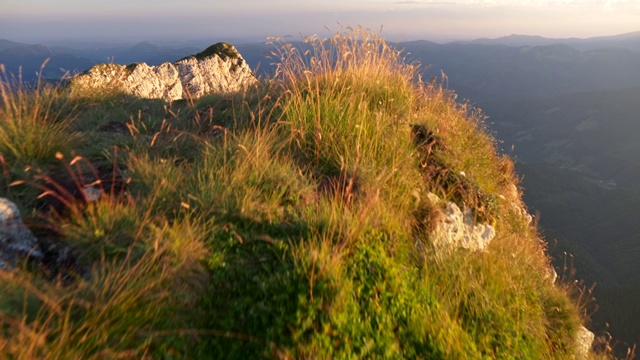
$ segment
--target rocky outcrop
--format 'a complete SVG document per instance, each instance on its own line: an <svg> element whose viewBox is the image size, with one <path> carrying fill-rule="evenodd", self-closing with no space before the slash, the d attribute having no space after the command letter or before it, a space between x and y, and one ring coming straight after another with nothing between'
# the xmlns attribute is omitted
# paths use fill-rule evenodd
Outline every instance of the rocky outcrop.
<svg viewBox="0 0 640 360"><path fill-rule="evenodd" d="M5 198L0 198L0 270L8 270L14 267L19 260L29 258L42 259L43 255L42 251L38 247L38 241L31 231L25 226L21 218L19 210L16 204Z"/></svg>
<svg viewBox="0 0 640 360"><path fill-rule="evenodd" d="M429 194L429 199L433 205L442 207L442 215L441 220L436 223L430 237L432 244L438 254L447 253L457 249L466 249L472 251L484 251L496 234L495 230L492 225L476 223L471 210L467 209L463 212L454 202L447 202L443 203L435 194Z"/></svg>
<svg viewBox="0 0 640 360"><path fill-rule="evenodd" d="M525 205L521 198L520 193L516 185L510 184L506 190L506 196L500 196L504 199L508 201L511 206L520 217L524 220L527 225L530 225L533 221L533 216L529 214Z"/></svg>
<svg viewBox="0 0 640 360"><path fill-rule="evenodd" d="M155 99L174 100L190 98L198 98L211 93L231 93L240 91L258 82L256 78L247 64L235 48L227 43L216 43L200 53L184 58L173 63L166 63L156 66L150 66L144 63L137 63L126 66L115 64L100 64L92 67L83 73L71 79L72 92L82 93L88 90L104 90L120 92L147 99Z"/></svg>
<svg viewBox="0 0 640 360"><path fill-rule="evenodd" d="M581 326L577 332L576 347L575 360L588 360L591 352L592 345L594 341L595 337L594 333L593 333L585 327Z"/></svg>

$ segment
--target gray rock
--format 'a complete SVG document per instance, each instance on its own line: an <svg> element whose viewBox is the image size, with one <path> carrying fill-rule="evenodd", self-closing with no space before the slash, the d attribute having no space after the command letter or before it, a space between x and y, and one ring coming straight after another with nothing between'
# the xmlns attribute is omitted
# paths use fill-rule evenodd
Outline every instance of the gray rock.
<svg viewBox="0 0 640 360"><path fill-rule="evenodd" d="M577 332L576 346L575 359L578 360L584 360L588 359L591 352L591 348L595 338L595 335L585 327L581 326Z"/></svg>
<svg viewBox="0 0 640 360"><path fill-rule="evenodd" d="M431 234L431 240L432 244L438 253L447 253L457 249L466 249L472 251L484 251L496 234L495 229L490 224L482 224L476 223L471 211L468 209L463 212L455 203L447 202L444 205L442 220L437 223ZM433 194L429 194L429 199L437 204L442 201L438 197Z"/></svg>
<svg viewBox="0 0 640 360"><path fill-rule="evenodd" d="M81 190L83 196L86 202L95 202L99 200L102 196L102 192L98 189L95 187L91 186L87 186Z"/></svg>
<svg viewBox="0 0 640 360"><path fill-rule="evenodd" d="M557 280L558 276L557 272L555 270L552 265L549 265L548 270L547 268L547 273L543 275L544 279L548 279L551 284L555 284Z"/></svg>
<svg viewBox="0 0 640 360"><path fill-rule="evenodd" d="M514 210L516 214L522 218L527 225L531 225L533 221L533 217L528 211L521 197L520 192L515 184L511 184L507 187L505 196L499 196L503 199L509 202Z"/></svg>
<svg viewBox="0 0 640 360"><path fill-rule="evenodd" d="M81 94L88 91L101 90L118 91L142 98L172 100L192 98L198 98L211 93L230 93L239 92L252 85L256 84L257 80L249 67L242 57L233 46L227 43L216 43L202 52L171 63L166 63L156 66L150 66L144 63L138 63L127 66L114 64L99 64L76 76L71 81L72 92Z"/></svg>
<svg viewBox="0 0 640 360"><path fill-rule="evenodd" d="M37 259L42 259L43 255L42 251L38 248L38 241L31 231L25 226L21 218L19 210L16 204L5 198L0 198L0 269L7 270L14 266L18 260L29 257Z"/></svg>

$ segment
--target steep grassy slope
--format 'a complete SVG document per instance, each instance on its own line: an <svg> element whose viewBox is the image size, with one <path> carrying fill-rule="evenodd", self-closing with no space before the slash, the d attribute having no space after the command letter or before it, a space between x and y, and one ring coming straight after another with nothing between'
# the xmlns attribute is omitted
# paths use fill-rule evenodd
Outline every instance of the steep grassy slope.
<svg viewBox="0 0 640 360"><path fill-rule="evenodd" d="M512 205L515 200L509 190L515 182L511 160L496 153L493 141L483 130L481 113L455 103L453 95L436 84L420 82L414 65L407 64L375 34L352 29L329 39L308 38L312 51L302 55L286 44L280 46L278 72L261 86L244 94L168 104L107 94L72 97L63 88L16 92L3 85L4 104L0 112L1 195L19 202L34 231L49 243L70 245L77 260L71 265L26 263L20 271L0 274L0 313L0 352L11 358L255 358L259 356L281 358L572 358L582 309L570 296L571 286L550 284L545 244ZM478 220L494 223L498 234L485 252L438 256L430 245L430 231L441 212L427 201L429 192L474 209ZM90 186L102 192L99 201L86 202L81 190ZM420 136L428 131L439 146L430 146Z"/></svg>

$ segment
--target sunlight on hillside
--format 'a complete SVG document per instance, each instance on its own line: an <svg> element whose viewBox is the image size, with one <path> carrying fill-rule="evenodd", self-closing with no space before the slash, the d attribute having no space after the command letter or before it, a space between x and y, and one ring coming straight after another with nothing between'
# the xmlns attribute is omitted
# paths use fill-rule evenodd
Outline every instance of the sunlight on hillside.
<svg viewBox="0 0 640 360"><path fill-rule="evenodd" d="M22 261L14 271L0 271L0 353L11 359L52 358L84 359L101 358L407 358L458 359L491 358L573 359L589 300L572 281L554 283L545 243L524 214L511 159L497 152L494 141L485 130L481 111L457 102L455 95L437 82L420 79L418 64L408 62L373 31L347 28L330 38L307 38L303 49L277 39L272 57L278 64L276 74L244 92L168 102L137 98L119 93L73 94L65 87L24 89L3 81L0 114L0 195L17 203L24 218L48 254L42 261ZM433 243L433 233L448 201L466 211L473 224L490 224L497 234L483 252L459 249L442 254ZM434 204L432 193L444 201Z"/></svg>

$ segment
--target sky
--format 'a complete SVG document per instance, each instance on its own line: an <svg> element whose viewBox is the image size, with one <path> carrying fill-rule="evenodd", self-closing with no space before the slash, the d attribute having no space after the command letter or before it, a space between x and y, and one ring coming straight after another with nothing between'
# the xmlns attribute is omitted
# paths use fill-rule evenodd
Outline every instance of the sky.
<svg viewBox="0 0 640 360"><path fill-rule="evenodd" d="M33 43L45 43L71 41L133 43L146 40L166 43L197 39L249 42L264 41L267 37L304 36L313 34L330 35L341 29L339 24L358 26L382 31L387 40L402 41L422 39L440 42L488 37L493 38L512 34L537 35L554 38L605 36L640 31L640 0L364 0L157 0L153 1L131 0L0 0L0 39Z"/></svg>

